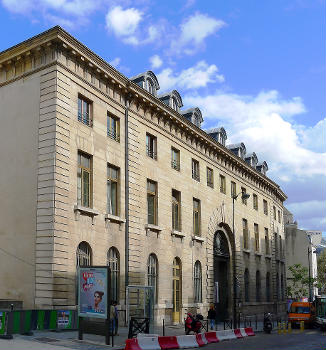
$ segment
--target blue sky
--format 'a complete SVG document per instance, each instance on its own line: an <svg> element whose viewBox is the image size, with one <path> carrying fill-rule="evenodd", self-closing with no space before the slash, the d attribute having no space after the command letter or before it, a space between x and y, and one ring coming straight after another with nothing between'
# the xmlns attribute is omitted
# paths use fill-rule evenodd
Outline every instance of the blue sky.
<svg viewBox="0 0 326 350"><path fill-rule="evenodd" d="M153 70L158 78L162 92L171 89L177 89L183 98L184 108L198 106L202 111L205 122L203 128L224 126L228 135L227 143L244 142L248 152L255 151L260 161L266 160L269 166L268 176L278 183L289 197L285 204L294 214L301 228L326 231L326 195L325 191L326 163L325 75L326 71L325 50L325 0L275 0L271 1L243 0L214 1L178 0L171 1L129 0L112 1L94 0L0 0L0 51L58 24L123 73L129 77L147 70Z"/></svg>

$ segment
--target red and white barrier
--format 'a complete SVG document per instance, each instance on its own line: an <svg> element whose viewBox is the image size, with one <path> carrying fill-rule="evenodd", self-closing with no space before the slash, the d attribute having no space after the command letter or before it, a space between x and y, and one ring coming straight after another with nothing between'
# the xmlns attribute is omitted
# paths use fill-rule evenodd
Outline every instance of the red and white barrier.
<svg viewBox="0 0 326 350"><path fill-rule="evenodd" d="M255 334L251 327L247 328L234 329L219 331L214 331L193 335L169 336L146 335L131 339L126 339L126 345L125 350L150 350L181 349L201 347L209 343L214 343L225 340L237 339L249 336L254 336Z"/></svg>

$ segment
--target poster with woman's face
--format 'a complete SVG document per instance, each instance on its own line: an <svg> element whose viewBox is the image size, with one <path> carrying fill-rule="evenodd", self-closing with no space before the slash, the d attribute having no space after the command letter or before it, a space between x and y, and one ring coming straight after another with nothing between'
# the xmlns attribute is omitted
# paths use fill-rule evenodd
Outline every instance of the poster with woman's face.
<svg viewBox="0 0 326 350"><path fill-rule="evenodd" d="M79 268L78 276L79 278L78 287L79 287L78 310L79 316L84 317L90 317L107 318L107 290L108 277L107 268L96 267L92 268Z"/></svg>

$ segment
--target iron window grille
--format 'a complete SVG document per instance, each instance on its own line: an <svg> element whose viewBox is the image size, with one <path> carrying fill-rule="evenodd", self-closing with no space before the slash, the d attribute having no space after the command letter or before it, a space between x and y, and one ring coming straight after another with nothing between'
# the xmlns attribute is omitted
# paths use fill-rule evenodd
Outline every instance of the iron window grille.
<svg viewBox="0 0 326 350"><path fill-rule="evenodd" d="M92 119L91 110L91 105L92 105L90 101L81 96L79 96L78 99L78 121L81 122L86 125L91 127L93 123Z"/></svg>
<svg viewBox="0 0 326 350"><path fill-rule="evenodd" d="M193 159L192 160L192 178L197 181L200 181L200 175L199 166L199 162L197 160Z"/></svg>
<svg viewBox="0 0 326 350"><path fill-rule="evenodd" d="M202 301L202 274L201 263L198 261L195 262L194 271L194 302L197 303L201 303Z"/></svg>
<svg viewBox="0 0 326 350"><path fill-rule="evenodd" d="M179 171L180 171L180 151L172 147L171 150L171 167L176 170Z"/></svg>
<svg viewBox="0 0 326 350"><path fill-rule="evenodd" d="M107 117L107 136L114 140L118 142L120 142L120 122L119 118L117 118L108 114Z"/></svg>
<svg viewBox="0 0 326 350"><path fill-rule="evenodd" d="M107 264L110 268L111 272L111 300L119 302L119 290L120 270L120 256L118 251L115 247L111 247L108 252L107 255Z"/></svg>
<svg viewBox="0 0 326 350"><path fill-rule="evenodd" d="M146 154L151 158L156 160L157 158L157 139L155 136L148 134L146 134Z"/></svg>

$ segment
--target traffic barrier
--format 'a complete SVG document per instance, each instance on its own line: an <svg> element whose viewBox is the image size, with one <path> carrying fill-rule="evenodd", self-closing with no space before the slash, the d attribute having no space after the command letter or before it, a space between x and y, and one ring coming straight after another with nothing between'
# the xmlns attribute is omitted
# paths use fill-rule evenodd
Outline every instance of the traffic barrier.
<svg viewBox="0 0 326 350"><path fill-rule="evenodd" d="M304 330L304 321L300 321L300 332L303 332Z"/></svg>
<svg viewBox="0 0 326 350"><path fill-rule="evenodd" d="M242 336L243 337L247 337L248 335L245 330L245 328L240 328L239 330Z"/></svg>
<svg viewBox="0 0 326 350"><path fill-rule="evenodd" d="M247 335L250 336L255 336L255 332L254 334L252 327L248 327L244 329Z"/></svg>
<svg viewBox="0 0 326 350"><path fill-rule="evenodd" d="M175 336L160 336L159 338L158 336L158 341L161 347L161 349L178 349L179 347L179 345L177 341L177 337Z"/></svg>
<svg viewBox="0 0 326 350"><path fill-rule="evenodd" d="M292 332L292 327L291 322L288 322L288 333L291 334Z"/></svg>
<svg viewBox="0 0 326 350"><path fill-rule="evenodd" d="M217 331L216 334L217 336L220 341L226 340L235 339L237 338L235 334L233 329L229 329L231 330L227 330Z"/></svg>
<svg viewBox="0 0 326 350"><path fill-rule="evenodd" d="M196 339L199 346L201 347L207 344L208 344L208 342L206 338L205 333L198 333L200 334L196 334Z"/></svg>
<svg viewBox="0 0 326 350"><path fill-rule="evenodd" d="M224 340L238 339L241 338L255 335L252 328L248 327L249 328L233 329L213 332L209 332L192 335L170 336L162 336L143 334L136 337L138 338L127 339L126 342L125 350L150 350L181 349L201 347L209 343L215 343Z"/></svg>
<svg viewBox="0 0 326 350"><path fill-rule="evenodd" d="M176 337L180 349L191 348L199 347L199 345L196 338L196 335L182 335Z"/></svg>
<svg viewBox="0 0 326 350"><path fill-rule="evenodd" d="M208 343L214 343L219 342L219 338L218 340L216 332L206 332L205 335L205 337Z"/></svg>
<svg viewBox="0 0 326 350"><path fill-rule="evenodd" d="M234 333L237 338L243 338L242 333L241 335L241 330L239 329L234 329Z"/></svg>

